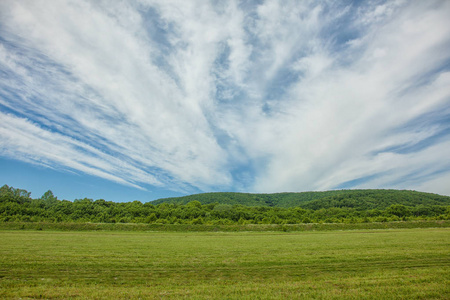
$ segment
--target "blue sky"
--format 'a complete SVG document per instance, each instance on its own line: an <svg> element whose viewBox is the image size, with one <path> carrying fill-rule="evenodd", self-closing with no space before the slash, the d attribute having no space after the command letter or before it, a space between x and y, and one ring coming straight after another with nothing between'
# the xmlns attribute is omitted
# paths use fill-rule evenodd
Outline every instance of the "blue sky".
<svg viewBox="0 0 450 300"><path fill-rule="evenodd" d="M450 13L450 1L186 1L182 0L102 1L6 1L0 1L0 183L29 190L37 198L50 188L60 199L92 198L116 201L151 200L165 197L212 191L269 192L367 188L409 189L450 195Z"/></svg>

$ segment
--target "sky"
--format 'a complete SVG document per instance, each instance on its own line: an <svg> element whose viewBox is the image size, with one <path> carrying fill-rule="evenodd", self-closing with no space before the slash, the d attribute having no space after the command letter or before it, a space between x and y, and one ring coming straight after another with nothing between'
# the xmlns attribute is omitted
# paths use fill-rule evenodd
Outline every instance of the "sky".
<svg viewBox="0 0 450 300"><path fill-rule="evenodd" d="M145 202L160 198L206 192L226 191L268 193L374 188L417 190L450 196L450 1L287 1L193 1L177 0L95 1L1 0L0 5L0 184L29 190L36 199L49 189L60 199L72 200L86 197L120 202L138 200Z"/></svg>

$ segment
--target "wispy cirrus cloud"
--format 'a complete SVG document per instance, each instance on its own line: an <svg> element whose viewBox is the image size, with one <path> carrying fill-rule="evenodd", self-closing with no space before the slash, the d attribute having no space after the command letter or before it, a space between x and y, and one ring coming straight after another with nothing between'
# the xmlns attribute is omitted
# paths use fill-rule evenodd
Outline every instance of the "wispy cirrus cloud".
<svg viewBox="0 0 450 300"><path fill-rule="evenodd" d="M293 191L363 187L386 188L410 188L450 194L445 181L450 172L450 156L447 151L450 131L450 50L450 5L445 1L380 1L363 3L318 1L207 2L203 1L133 1L129 2L77 1L3 1L0 5L0 114L0 155L50 167L81 172L139 188L150 185L189 192L198 190Z"/></svg>

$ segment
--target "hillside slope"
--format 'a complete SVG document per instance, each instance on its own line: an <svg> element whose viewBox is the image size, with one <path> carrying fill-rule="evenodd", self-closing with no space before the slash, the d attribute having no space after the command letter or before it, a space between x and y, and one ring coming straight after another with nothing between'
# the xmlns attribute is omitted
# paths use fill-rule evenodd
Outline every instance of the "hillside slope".
<svg viewBox="0 0 450 300"><path fill-rule="evenodd" d="M181 197L159 199L151 202L153 204L167 203L180 204L186 204L192 201L198 201L203 204L217 203L222 204L252 206L281 207L285 208L296 207L300 207L312 209L316 209L336 207L349 207L357 209L384 209L394 204L400 204L408 206L431 205L450 205L450 197L429 193L405 190L368 190L339 190L319 192L284 193L262 194L222 192L197 194Z"/></svg>

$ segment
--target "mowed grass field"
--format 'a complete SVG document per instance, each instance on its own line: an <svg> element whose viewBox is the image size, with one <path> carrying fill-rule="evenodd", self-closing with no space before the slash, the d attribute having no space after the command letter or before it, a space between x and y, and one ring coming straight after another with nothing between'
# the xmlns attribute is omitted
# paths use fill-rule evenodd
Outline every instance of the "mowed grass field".
<svg viewBox="0 0 450 300"><path fill-rule="evenodd" d="M272 232L209 233L189 232L68 232L46 231L0 231L0 299L177 299L181 298L192 299L450 299L450 229L440 228L436 229L412 229L276 233Z"/></svg>

